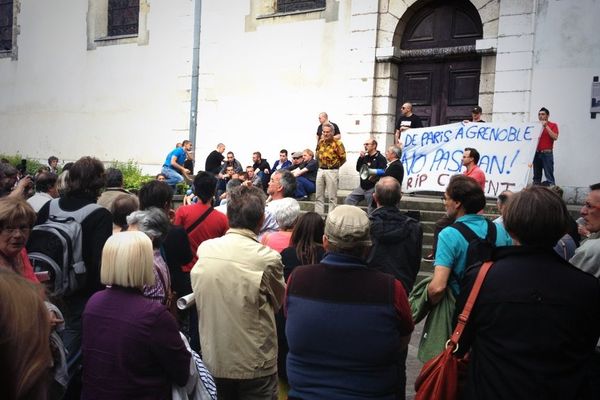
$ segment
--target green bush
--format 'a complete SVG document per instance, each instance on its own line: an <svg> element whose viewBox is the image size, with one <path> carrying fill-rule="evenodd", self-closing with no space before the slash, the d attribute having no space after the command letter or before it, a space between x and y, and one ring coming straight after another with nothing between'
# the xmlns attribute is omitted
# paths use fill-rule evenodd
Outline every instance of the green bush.
<svg viewBox="0 0 600 400"><path fill-rule="evenodd" d="M123 173L124 183L124 188L130 190L137 190L145 183L153 179L153 176L145 175L142 172L142 170L135 161L131 160L126 161L128 162L112 161L109 166L113 168L119 169Z"/></svg>
<svg viewBox="0 0 600 400"><path fill-rule="evenodd" d="M141 169L136 162L132 160L128 160L127 162L113 161L108 165L111 167L116 168L122 171L124 179L124 188L130 190L137 190L145 183L155 178L152 176L144 175ZM28 158L18 153L15 155L0 154L0 158L4 158L8 160L10 164L16 167L20 167L22 158L27 160L27 173L33 176L37 173L38 169L43 166L47 166L46 164L34 159Z"/></svg>
<svg viewBox="0 0 600 400"><path fill-rule="evenodd" d="M37 160L28 158L17 153L16 155L10 155L0 154L0 158L4 158L8 160L11 165L18 168L21 164L21 160L27 160L27 165L26 169L28 174L34 176L37 172L39 168L43 166L47 166L47 164L41 163Z"/></svg>

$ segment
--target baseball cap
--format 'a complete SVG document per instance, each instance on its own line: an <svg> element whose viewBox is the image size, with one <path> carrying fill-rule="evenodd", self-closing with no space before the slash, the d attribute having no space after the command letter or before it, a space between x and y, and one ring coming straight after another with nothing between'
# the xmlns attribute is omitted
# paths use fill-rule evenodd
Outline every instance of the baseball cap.
<svg viewBox="0 0 600 400"><path fill-rule="evenodd" d="M299 158L303 156L303 153L301 152L295 152L293 153L292 154L292 158Z"/></svg>
<svg viewBox="0 0 600 400"><path fill-rule="evenodd" d="M324 233L328 241L337 246L346 249L354 247L358 245L371 246L370 233L370 223L367 214L361 209L355 206L347 205L341 205L329 212L326 220Z"/></svg>
<svg viewBox="0 0 600 400"><path fill-rule="evenodd" d="M472 114L481 114L482 112L482 108L479 106L475 106L472 110Z"/></svg>

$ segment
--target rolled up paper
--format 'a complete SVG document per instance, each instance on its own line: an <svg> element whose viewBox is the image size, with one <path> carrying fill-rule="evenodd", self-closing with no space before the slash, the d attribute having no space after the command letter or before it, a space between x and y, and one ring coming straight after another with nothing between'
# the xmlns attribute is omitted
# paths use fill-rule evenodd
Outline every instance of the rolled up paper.
<svg viewBox="0 0 600 400"><path fill-rule="evenodd" d="M180 297L177 301L177 305L178 309L183 310L184 310L191 307L195 305L195 299L193 293Z"/></svg>

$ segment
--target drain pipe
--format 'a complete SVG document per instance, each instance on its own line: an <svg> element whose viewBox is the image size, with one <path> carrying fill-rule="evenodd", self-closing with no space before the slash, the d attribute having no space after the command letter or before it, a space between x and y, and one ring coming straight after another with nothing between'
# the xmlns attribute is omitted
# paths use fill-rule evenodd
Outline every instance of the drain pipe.
<svg viewBox="0 0 600 400"><path fill-rule="evenodd" d="M199 67L200 55L201 18L202 12L202 0L194 0L194 28L193 51L192 73L191 90L191 104L190 113L189 138L195 149L196 145L197 114L198 108Z"/></svg>

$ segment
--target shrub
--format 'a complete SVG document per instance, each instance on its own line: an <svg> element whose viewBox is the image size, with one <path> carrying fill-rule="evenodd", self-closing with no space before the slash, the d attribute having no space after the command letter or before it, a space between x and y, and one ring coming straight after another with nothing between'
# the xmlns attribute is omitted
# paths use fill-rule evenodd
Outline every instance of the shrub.
<svg viewBox="0 0 600 400"><path fill-rule="evenodd" d="M19 168L23 160L27 160L26 167L27 174L34 176L38 170L42 166L48 166L44 163L41 163L37 160L25 157L18 153L15 155L10 155L0 154L0 158L4 158L8 160L10 164L18 168Z"/></svg>
<svg viewBox="0 0 600 400"><path fill-rule="evenodd" d="M130 160L126 161L128 162L112 161L109 166L113 168L119 169L123 173L124 183L124 188L130 190L137 190L145 183L153 179L153 176L145 175L142 173L142 169L138 165L136 161Z"/></svg>

